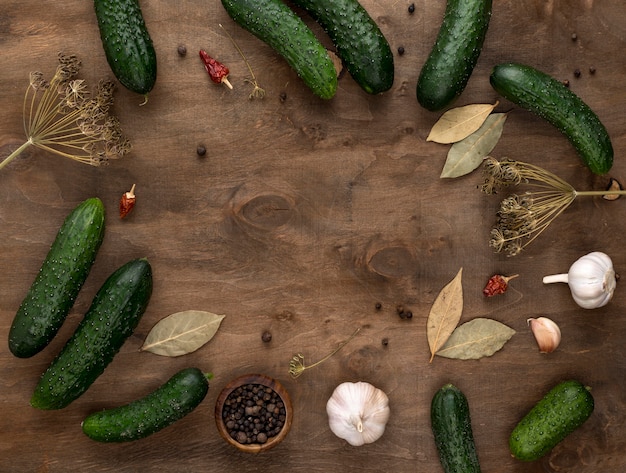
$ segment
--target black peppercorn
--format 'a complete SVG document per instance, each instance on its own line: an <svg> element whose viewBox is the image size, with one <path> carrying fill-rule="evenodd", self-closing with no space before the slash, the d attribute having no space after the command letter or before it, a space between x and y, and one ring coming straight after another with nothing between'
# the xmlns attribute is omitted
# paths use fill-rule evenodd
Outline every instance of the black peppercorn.
<svg viewBox="0 0 626 473"><path fill-rule="evenodd" d="M206 152L206 147L202 145L198 145L197 149L196 151L198 156L205 156Z"/></svg>
<svg viewBox="0 0 626 473"><path fill-rule="evenodd" d="M385 347L387 347L389 342L388 338L384 338L381 340L381 344Z"/></svg>
<svg viewBox="0 0 626 473"><path fill-rule="evenodd" d="M179 45L177 49L178 54L182 57L186 56L187 50L185 46L183 45Z"/></svg>
<svg viewBox="0 0 626 473"><path fill-rule="evenodd" d="M376 310L378 311L382 309L382 304L380 302L376 302L375 307Z"/></svg>
<svg viewBox="0 0 626 473"><path fill-rule="evenodd" d="M411 14L413 14L415 10L415 4L413 3L411 3L408 8L408 12Z"/></svg>
<svg viewBox="0 0 626 473"><path fill-rule="evenodd" d="M399 46L397 50L399 55L403 55L405 51L404 47L403 46Z"/></svg>
<svg viewBox="0 0 626 473"><path fill-rule="evenodd" d="M268 331L267 330L262 333L262 341L266 343L270 342L272 339L272 334Z"/></svg>
<svg viewBox="0 0 626 473"><path fill-rule="evenodd" d="M594 66L590 66L589 69L589 73L593 75L594 73L595 75L596 70Z"/></svg>
<svg viewBox="0 0 626 473"><path fill-rule="evenodd" d="M577 79L578 78L581 76L581 72L580 69L575 69L574 71L574 75Z"/></svg>

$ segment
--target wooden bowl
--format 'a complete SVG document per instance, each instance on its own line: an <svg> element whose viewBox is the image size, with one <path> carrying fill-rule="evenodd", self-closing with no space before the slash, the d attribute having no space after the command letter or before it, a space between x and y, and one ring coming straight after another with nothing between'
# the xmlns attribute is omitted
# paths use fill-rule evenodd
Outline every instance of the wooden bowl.
<svg viewBox="0 0 626 473"><path fill-rule="evenodd" d="M278 380L259 374L247 374L234 379L227 384L220 393L217 399L215 409L215 419L218 431L223 438L230 444L244 452L253 453L257 453L271 449L278 444L285 438L289 431L292 423L293 415L293 411L290 398L286 390ZM232 392L238 388L247 385L259 385L265 388L269 388L277 394L284 405L284 419L282 428L276 435L267 437L267 441L260 443L241 443L231 436L223 416L223 412L226 401ZM265 402L260 408L265 408Z"/></svg>

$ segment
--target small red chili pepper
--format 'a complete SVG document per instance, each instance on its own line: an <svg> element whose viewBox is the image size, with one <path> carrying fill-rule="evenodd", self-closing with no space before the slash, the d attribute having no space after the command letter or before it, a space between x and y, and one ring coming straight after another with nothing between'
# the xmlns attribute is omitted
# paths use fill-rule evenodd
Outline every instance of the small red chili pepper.
<svg viewBox="0 0 626 473"><path fill-rule="evenodd" d="M120 200L119 206L120 218L125 218L128 214L133 208L136 201L136 197L134 193L135 188L135 184L133 184L132 188L127 192L123 194Z"/></svg>
<svg viewBox="0 0 626 473"><path fill-rule="evenodd" d="M227 77L229 73L228 67L209 56L207 52L203 50L199 50L199 54L204 66L212 81L219 84L224 83L228 88L232 89L233 88Z"/></svg>
<svg viewBox="0 0 626 473"><path fill-rule="evenodd" d="M502 294L508 289L508 282L512 279L519 276L516 274L508 277L497 274L489 279L486 286L483 290L483 294L487 297L491 297L495 295Z"/></svg>

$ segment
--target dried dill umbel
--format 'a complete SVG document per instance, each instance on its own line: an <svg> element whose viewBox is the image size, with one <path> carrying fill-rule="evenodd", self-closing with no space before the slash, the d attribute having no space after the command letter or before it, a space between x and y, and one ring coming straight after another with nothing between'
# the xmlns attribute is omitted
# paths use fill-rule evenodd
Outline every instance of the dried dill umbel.
<svg viewBox="0 0 626 473"><path fill-rule="evenodd" d="M499 160L488 156L483 163L484 182L480 189L487 194L496 194L498 190L520 185L524 185L532 189L522 193L514 193L503 198L500 204L495 225L491 230L489 245L497 252L503 252L508 256L514 256L518 254L537 237L563 212L567 209L578 196L592 196L625 195L626 191L620 190L590 191L579 191L560 177L538 166L506 158Z"/></svg>
<svg viewBox="0 0 626 473"><path fill-rule="evenodd" d="M118 159L130 151L130 142L123 134L118 119L110 113L110 108L113 103L114 82L107 80L100 81L93 92L89 91L85 80L76 78L81 66L80 61L76 56L59 53L58 58L59 62L54 75L50 81L45 80L41 72L31 72L29 84L24 95L23 108L23 125L27 140L0 163L0 170L30 146L83 163L95 166L107 164L110 159Z"/></svg>

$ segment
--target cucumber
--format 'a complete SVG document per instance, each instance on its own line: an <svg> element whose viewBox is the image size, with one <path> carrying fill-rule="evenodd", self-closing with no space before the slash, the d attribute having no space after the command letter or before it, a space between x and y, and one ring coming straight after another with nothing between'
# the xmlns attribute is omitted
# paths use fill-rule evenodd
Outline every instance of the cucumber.
<svg viewBox="0 0 626 473"><path fill-rule="evenodd" d="M503 97L545 119L563 133L570 141L583 161L594 174L606 174L613 165L613 147L608 132L598 117L585 102L562 83L547 74L527 65L516 63L505 63L494 66L490 77L491 86Z"/></svg>
<svg viewBox="0 0 626 473"><path fill-rule="evenodd" d="M123 86L132 91L146 96L154 87L157 75L157 61L155 49L144 20L138 0L94 0L95 11L102 43L108 64L115 76Z"/></svg>
<svg viewBox="0 0 626 473"><path fill-rule="evenodd" d="M136 327L148 304L152 290L152 273L150 265L145 258L130 261L111 274L96 294L88 311L69 340L39 380L30 402L33 407L46 410L64 408L83 394L104 370Z"/></svg>
<svg viewBox="0 0 626 473"><path fill-rule="evenodd" d="M285 4L280 0L221 0L224 8L231 18L240 26L267 44L280 54L310 89L318 96L324 99L330 99L335 95L337 87L337 73L327 51L307 25Z"/></svg>
<svg viewBox="0 0 626 473"><path fill-rule="evenodd" d="M458 98L466 86L480 55L487 32L492 12L492 0L448 0L443 20L434 45L420 72L416 89L417 99L421 106L431 111L441 110Z"/></svg>
<svg viewBox="0 0 626 473"><path fill-rule="evenodd" d="M480 473L480 469L478 457L474 441L468 402L464 394L452 384L446 384L435 393L431 405L431 425L440 461L445 473Z"/></svg>
<svg viewBox="0 0 626 473"><path fill-rule="evenodd" d="M337 54L343 61L351 75L358 85L369 94L378 94L389 90L393 84L394 76L394 68L393 55L388 42L376 23L361 4L356 0L293 0L292 3L306 10L323 28L337 49Z"/></svg>
<svg viewBox="0 0 626 473"><path fill-rule="evenodd" d="M94 413L85 418L82 424L82 430L89 438L101 442L125 442L141 439L159 431L192 412L201 402L205 397L209 388L208 375L203 374L198 368L187 368L178 372L156 390L144 397L122 406Z"/></svg>
<svg viewBox="0 0 626 473"><path fill-rule="evenodd" d="M31 357L47 346L61 327L90 271L103 240L105 228L105 209L99 198L90 198L79 204L64 220L35 279L18 309L9 331L8 343L10 351L16 356L22 358Z"/></svg>
<svg viewBox="0 0 626 473"><path fill-rule="evenodd" d="M560 383L550 390L528 413L515 427L510 436L509 445L512 455L519 460L528 461L538 460L549 452L561 441L586 421L594 410L594 400L589 389L579 382L574 380L568 380Z"/></svg>

